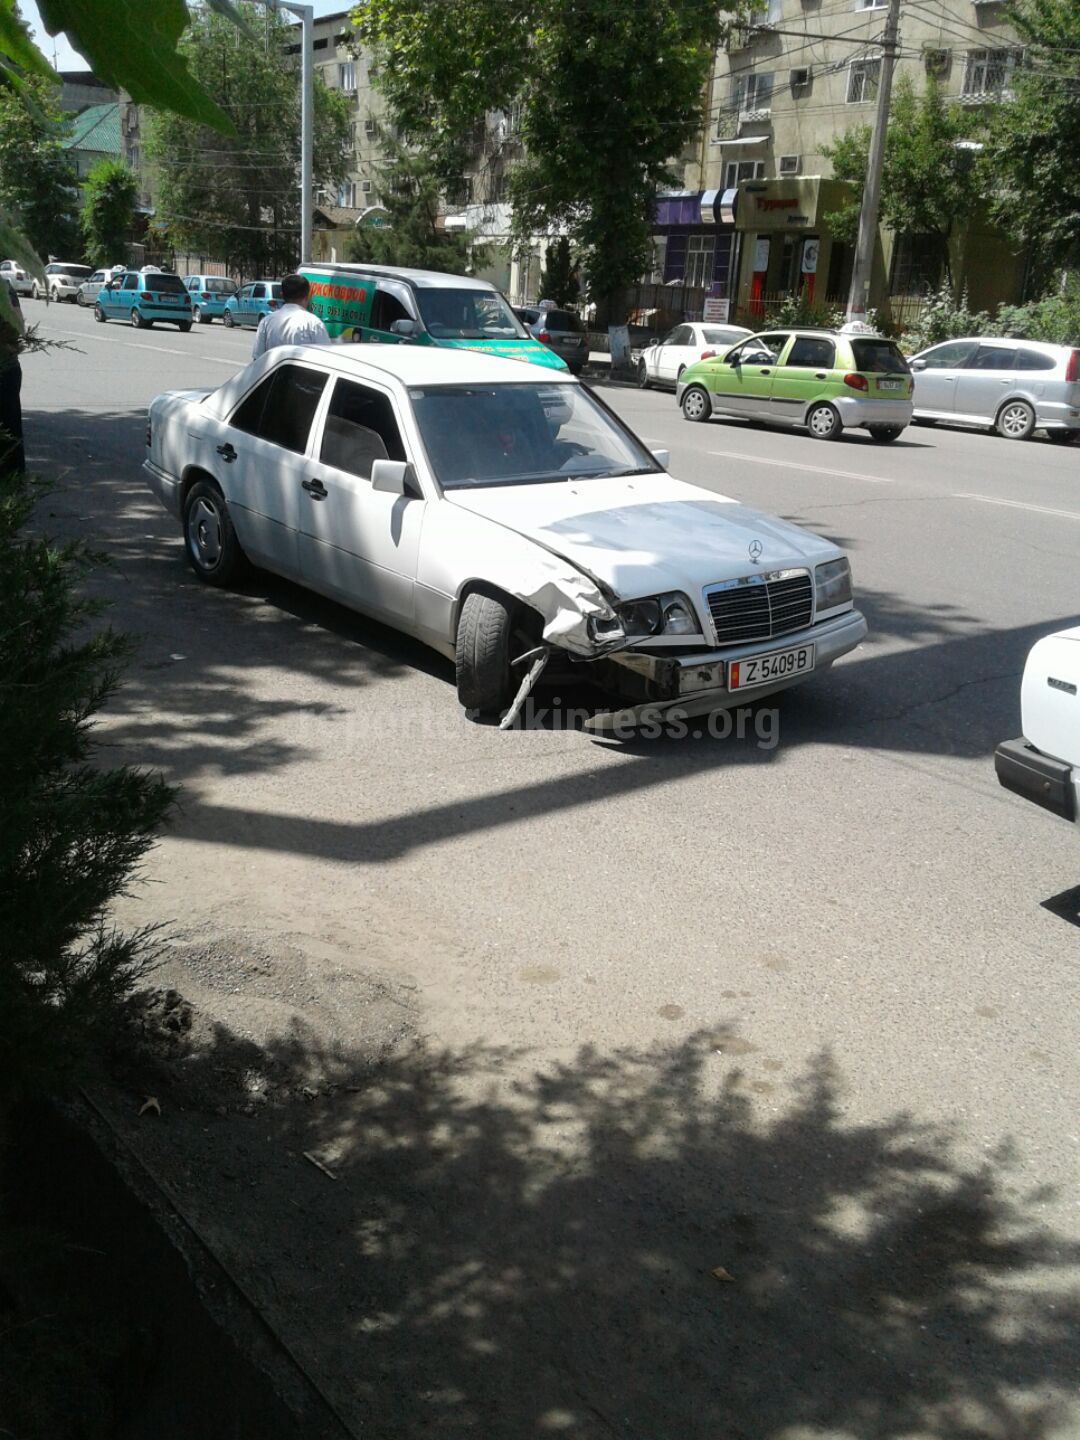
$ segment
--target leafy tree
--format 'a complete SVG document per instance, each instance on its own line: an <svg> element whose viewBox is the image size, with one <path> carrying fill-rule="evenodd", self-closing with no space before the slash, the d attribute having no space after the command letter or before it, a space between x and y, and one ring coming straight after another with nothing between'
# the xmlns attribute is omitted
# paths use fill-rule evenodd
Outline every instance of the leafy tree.
<svg viewBox="0 0 1080 1440"><path fill-rule="evenodd" d="M474 248L471 252L468 238L459 232L449 232L438 226L440 183L432 161L421 155L393 146L387 163L379 170L379 190L389 218L385 226L358 226L349 244L349 259L462 274L483 262L483 256Z"/></svg>
<svg viewBox="0 0 1080 1440"><path fill-rule="evenodd" d="M257 38L239 41L233 23L210 11L196 13L180 47L193 75L229 118L235 134L225 137L176 113L153 113L146 153L160 174L155 222L175 244L198 253L213 254L248 274L279 274L297 264L300 228L297 163L300 150L300 113L297 73L284 57L292 33L276 12L259 13L252 3L240 3L241 19L260 30ZM335 187L347 169L347 157L352 137L348 101L316 79L314 94L314 181L317 186Z"/></svg>
<svg viewBox="0 0 1080 1440"><path fill-rule="evenodd" d="M79 253L77 215L77 175L62 145L67 119L57 107L50 84L35 76L23 78L22 93L0 86L0 209L12 215L32 245L40 254L71 258Z"/></svg>
<svg viewBox="0 0 1080 1440"><path fill-rule="evenodd" d="M133 222L138 186L137 178L122 160L102 159L93 166L84 183L83 192L84 197L80 220L86 256L91 264L98 266L113 262L117 256L125 254Z"/></svg>
<svg viewBox="0 0 1080 1440"><path fill-rule="evenodd" d="M444 178L461 173L463 138L474 135L488 110L517 108L526 157L508 169L509 189L518 243L555 225L566 229L587 273L591 297L603 303L612 324L625 318L624 290L638 281L651 255L651 224L657 190L670 180L669 163L699 130L701 95L718 41L732 17L698 0L522 0L510 7L502 0L361 0L352 14L358 40L378 52L379 82L395 124L408 141L425 149Z"/></svg>
<svg viewBox="0 0 1080 1440"><path fill-rule="evenodd" d="M917 95L909 75L900 75L894 92L886 141L880 204L880 222L897 233L933 237L943 271L949 272L949 241L954 232L963 228L983 203L981 170L973 163L972 153L956 143L974 138L972 113L959 105L947 103L934 79L928 79L924 91ZM847 132L822 151L832 162L834 176L851 182L856 198L830 216L835 236L849 243L855 242L870 140L870 127L860 126Z"/></svg>
<svg viewBox="0 0 1080 1440"><path fill-rule="evenodd" d="M568 238L562 235L548 247L539 283L540 298L551 299L559 306L573 305L579 297L580 288Z"/></svg>
<svg viewBox="0 0 1080 1440"><path fill-rule="evenodd" d="M993 108L987 146L982 158L992 193L992 212L999 225L1032 255L1034 280L1041 288L1057 267L1080 264L1080 18L1078 0L1016 0L1007 13L1026 48L1025 64L1010 77L1011 99Z"/></svg>
<svg viewBox="0 0 1080 1440"><path fill-rule="evenodd" d="M128 886L171 804L171 792L159 778L127 767L107 768L94 761L93 718L115 689L128 644L112 630L91 628L99 608L77 590L92 558L80 543L61 545L25 532L37 496L28 481L9 478L0 483L0 745L6 758L4 783L0 790L0 1105L27 1084L55 1082L78 1065L98 1027L108 1020L145 965L145 935L121 935L107 927L107 907Z"/></svg>

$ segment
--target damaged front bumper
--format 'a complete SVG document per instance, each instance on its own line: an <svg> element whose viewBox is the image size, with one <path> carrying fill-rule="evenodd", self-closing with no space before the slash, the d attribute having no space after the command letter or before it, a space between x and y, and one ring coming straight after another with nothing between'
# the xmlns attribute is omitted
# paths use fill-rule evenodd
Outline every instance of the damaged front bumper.
<svg viewBox="0 0 1080 1440"><path fill-rule="evenodd" d="M753 704L823 670L857 646L867 635L867 624L861 613L853 609L809 628L768 641L691 654L670 655L633 648L622 650L596 662L597 670L602 666L608 687L624 694L630 692L640 703L592 717L583 728L592 733L606 733L670 716L689 717L744 704ZM814 645L814 669L747 689L729 690L729 667L737 661L781 652L808 645Z"/></svg>

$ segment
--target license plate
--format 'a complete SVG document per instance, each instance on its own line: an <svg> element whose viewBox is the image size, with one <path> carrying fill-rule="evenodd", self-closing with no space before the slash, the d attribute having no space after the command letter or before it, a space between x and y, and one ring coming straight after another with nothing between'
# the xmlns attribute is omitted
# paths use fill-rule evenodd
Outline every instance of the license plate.
<svg viewBox="0 0 1080 1440"><path fill-rule="evenodd" d="M878 390L898 391L904 388L904 382L900 380L880 380L878 383Z"/></svg>
<svg viewBox="0 0 1080 1440"><path fill-rule="evenodd" d="M815 646L810 644L791 649L730 662L728 666L728 691L739 691L808 673L813 670L815 661Z"/></svg>

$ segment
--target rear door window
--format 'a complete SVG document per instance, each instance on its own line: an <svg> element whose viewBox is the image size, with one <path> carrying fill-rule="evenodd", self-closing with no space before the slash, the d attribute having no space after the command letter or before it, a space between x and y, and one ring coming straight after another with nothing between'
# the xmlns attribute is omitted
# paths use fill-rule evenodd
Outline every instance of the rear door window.
<svg viewBox="0 0 1080 1440"><path fill-rule="evenodd" d="M797 336L785 363L789 366L817 369L833 369L835 357L835 345L831 340L815 337Z"/></svg>
<svg viewBox="0 0 1080 1440"><path fill-rule="evenodd" d="M1007 371L1016 368L1016 347L989 346L981 345L967 364L966 369L973 370Z"/></svg>
<svg viewBox="0 0 1080 1440"><path fill-rule="evenodd" d="M135 274L129 274L124 277L122 284L122 288L126 291L133 291L138 289L139 276Z"/></svg>
<svg viewBox="0 0 1080 1440"><path fill-rule="evenodd" d="M265 286L261 284L256 284L253 288L251 293L253 298L257 299L264 298L265 294Z"/></svg>
<svg viewBox="0 0 1080 1440"><path fill-rule="evenodd" d="M313 418L327 380L326 374L303 366L285 364L279 367L248 395L233 414L232 423L234 427L268 442L300 454L306 453Z"/></svg>
<svg viewBox="0 0 1080 1440"><path fill-rule="evenodd" d="M871 339L864 338L851 340L852 349L856 370L865 373L880 373L905 374L909 373L909 368L906 360L894 342L883 339Z"/></svg>

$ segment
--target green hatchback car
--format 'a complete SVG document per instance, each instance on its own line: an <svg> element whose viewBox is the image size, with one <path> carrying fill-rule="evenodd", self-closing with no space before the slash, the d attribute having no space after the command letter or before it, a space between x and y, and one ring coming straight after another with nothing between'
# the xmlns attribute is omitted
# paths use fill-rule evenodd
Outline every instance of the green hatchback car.
<svg viewBox="0 0 1080 1440"><path fill-rule="evenodd" d="M846 429L865 428L876 442L894 442L913 417L913 378L905 358L893 341L863 329L846 327L840 331L780 328L751 336L717 356L694 363L682 372L677 385L677 400L687 421L703 422L715 415L739 417L787 426L804 426L815 440L837 440Z"/></svg>

